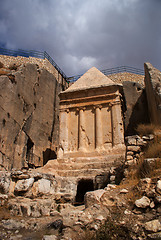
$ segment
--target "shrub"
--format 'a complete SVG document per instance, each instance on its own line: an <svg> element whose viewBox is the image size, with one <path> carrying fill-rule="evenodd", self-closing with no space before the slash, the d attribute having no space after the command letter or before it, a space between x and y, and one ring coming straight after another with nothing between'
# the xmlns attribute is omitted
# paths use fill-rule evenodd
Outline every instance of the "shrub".
<svg viewBox="0 0 161 240"><path fill-rule="evenodd" d="M83 240L117 240L115 239L122 240L126 240L131 239L130 236L129 232L127 227L123 226L121 226L117 224L112 220L110 219L108 219L104 222L106 223L101 224L98 230L94 232L89 231L91 230L86 230L83 236L78 236L78 238L76 239Z"/></svg>
<svg viewBox="0 0 161 240"><path fill-rule="evenodd" d="M147 149L145 153L145 158L161 158L161 144L157 142L153 142L155 143L150 144Z"/></svg>
<svg viewBox="0 0 161 240"><path fill-rule="evenodd" d="M0 68L3 68L4 66L4 65L1 61L0 63Z"/></svg>
<svg viewBox="0 0 161 240"><path fill-rule="evenodd" d="M156 126L153 124L139 124L136 129L137 133L142 136L145 135L154 134L154 132L157 127L158 126Z"/></svg>

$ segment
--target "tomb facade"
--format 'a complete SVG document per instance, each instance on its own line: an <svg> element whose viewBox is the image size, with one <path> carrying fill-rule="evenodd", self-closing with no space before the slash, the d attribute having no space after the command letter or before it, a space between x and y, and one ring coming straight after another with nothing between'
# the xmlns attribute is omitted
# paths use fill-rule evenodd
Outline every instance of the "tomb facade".
<svg viewBox="0 0 161 240"><path fill-rule="evenodd" d="M91 157L101 157L116 154L124 154L125 150L124 139L124 130L121 109L121 103L119 90L119 86L94 67L90 69L80 78L66 90L60 93L60 135L59 144L58 159L68 158Z"/></svg>

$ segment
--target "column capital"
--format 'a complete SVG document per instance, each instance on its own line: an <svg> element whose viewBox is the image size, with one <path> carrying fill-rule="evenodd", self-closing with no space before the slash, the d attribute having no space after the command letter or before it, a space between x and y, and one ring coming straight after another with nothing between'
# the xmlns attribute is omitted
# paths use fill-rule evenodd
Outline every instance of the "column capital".
<svg viewBox="0 0 161 240"><path fill-rule="evenodd" d="M98 105L96 105L95 108L96 108L99 109L97 108L102 109L102 105L100 104Z"/></svg>
<svg viewBox="0 0 161 240"><path fill-rule="evenodd" d="M112 106L116 105L120 105L121 104L120 100L117 100L111 103Z"/></svg>
<svg viewBox="0 0 161 240"><path fill-rule="evenodd" d="M85 105L84 107L79 107L79 111L82 110L84 110L82 111L86 110L86 109Z"/></svg>

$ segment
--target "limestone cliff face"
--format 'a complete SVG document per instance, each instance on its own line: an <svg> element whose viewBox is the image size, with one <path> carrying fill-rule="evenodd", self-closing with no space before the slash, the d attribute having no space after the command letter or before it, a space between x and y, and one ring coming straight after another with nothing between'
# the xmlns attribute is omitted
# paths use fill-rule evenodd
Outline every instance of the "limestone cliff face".
<svg viewBox="0 0 161 240"><path fill-rule="evenodd" d="M146 91L148 103L149 113L151 122L157 125L160 125L161 123L161 72L157 69L152 66L153 65L149 63L145 63L144 65L145 71L145 81Z"/></svg>
<svg viewBox="0 0 161 240"><path fill-rule="evenodd" d="M44 69L40 69L36 64L27 64L18 68L18 70L13 70L6 75L0 76L0 166L9 169L14 168L19 169L23 167L41 166L46 163L48 159L54 159L58 142L58 94L60 90L60 86L53 75Z"/></svg>

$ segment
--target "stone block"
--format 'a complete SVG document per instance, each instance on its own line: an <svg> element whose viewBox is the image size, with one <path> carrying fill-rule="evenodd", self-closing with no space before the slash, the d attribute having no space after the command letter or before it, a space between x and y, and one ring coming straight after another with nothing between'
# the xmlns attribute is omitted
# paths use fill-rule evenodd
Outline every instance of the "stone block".
<svg viewBox="0 0 161 240"><path fill-rule="evenodd" d="M90 192L86 192L84 199L85 203L85 206L86 208L91 206L95 204L99 204L100 203L100 199L101 197L105 192L106 191L101 189L99 190L92 191Z"/></svg>
<svg viewBox="0 0 161 240"><path fill-rule="evenodd" d="M127 146L127 150L130 151L136 152L140 152L141 150L140 146Z"/></svg>
<svg viewBox="0 0 161 240"><path fill-rule="evenodd" d="M139 208L146 208L150 206L150 199L145 196L142 197L142 198L135 201L135 205Z"/></svg>
<svg viewBox="0 0 161 240"><path fill-rule="evenodd" d="M156 186L156 190L160 195L161 193L161 180L158 180Z"/></svg>
<svg viewBox="0 0 161 240"><path fill-rule="evenodd" d="M146 231L153 232L157 232L161 230L161 224L159 220L157 219L150 221L145 223L145 227Z"/></svg>
<svg viewBox="0 0 161 240"><path fill-rule="evenodd" d="M34 178L28 178L30 179L22 180L18 180L15 186L15 192L25 192L29 190L32 186L34 182Z"/></svg>

